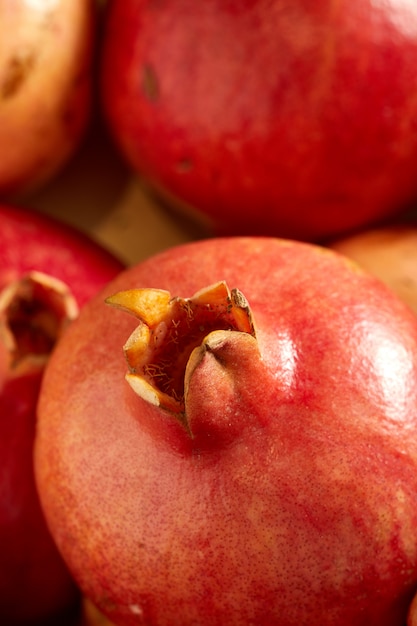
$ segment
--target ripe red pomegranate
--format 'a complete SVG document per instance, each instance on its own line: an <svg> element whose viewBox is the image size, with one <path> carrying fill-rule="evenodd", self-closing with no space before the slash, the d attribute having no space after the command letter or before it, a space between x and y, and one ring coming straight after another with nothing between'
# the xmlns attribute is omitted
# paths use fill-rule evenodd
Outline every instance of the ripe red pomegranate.
<svg viewBox="0 0 417 626"><path fill-rule="evenodd" d="M405 302L417 313L417 225L412 223L401 223L363 231L337 240L330 243L330 247L350 258L384 282Z"/></svg>
<svg viewBox="0 0 417 626"><path fill-rule="evenodd" d="M79 592L50 535L41 509L34 479L33 462L33 446L36 423L36 406L44 369L50 353L68 325L78 315L78 309L122 269L122 264L96 244L74 230L28 210L0 206L0 450L0 622L2 626L63 625L68 611L76 608Z"/></svg>
<svg viewBox="0 0 417 626"><path fill-rule="evenodd" d="M195 242L167 250L123 272L86 306L58 345L48 365L40 398L38 431L35 446L35 471L42 504L59 549L83 592L118 626L218 625L297 626L402 626L417 583L417 328L414 314L385 286L340 255L312 245L269 238L221 238Z"/></svg>
<svg viewBox="0 0 417 626"><path fill-rule="evenodd" d="M92 53L94 36L95 10L95 0L0 0L0 149L2 156L0 163L0 194L3 198L20 195L47 182L64 164L74 152L83 137L90 114L91 103Z"/></svg>
<svg viewBox="0 0 417 626"><path fill-rule="evenodd" d="M417 11L413 2L401 0L390 1L354 0L307 2L303 0L218 0L214 2L131 0L112 0L109 7L102 62L102 99L111 130L130 164L174 200L197 209L211 220L217 232L236 234L267 234L313 240L338 235L402 211L405 204L417 198L417 105Z"/></svg>

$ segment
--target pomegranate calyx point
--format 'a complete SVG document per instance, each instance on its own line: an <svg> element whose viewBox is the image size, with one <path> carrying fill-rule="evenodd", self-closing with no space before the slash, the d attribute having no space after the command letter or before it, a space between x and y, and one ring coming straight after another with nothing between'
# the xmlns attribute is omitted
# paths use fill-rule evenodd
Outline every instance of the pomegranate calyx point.
<svg viewBox="0 0 417 626"><path fill-rule="evenodd" d="M4 344L9 355L10 367L15 371L24 369L44 366L54 345L68 324L78 316L78 306L75 299L67 285L63 281L39 271L33 270L7 285L0 292L0 340Z"/></svg>
<svg viewBox="0 0 417 626"><path fill-rule="evenodd" d="M182 423L187 424L184 396L185 373L188 361L195 348L201 345L207 336L214 331L234 331L247 333L255 337L255 329L249 305L244 295L237 289L230 290L224 280L196 292L191 298L172 297L168 291L153 289L133 289L117 293L106 299L106 303L132 314L141 322L127 340L123 348L129 370L125 378L137 395L153 405L158 406L176 415Z"/></svg>

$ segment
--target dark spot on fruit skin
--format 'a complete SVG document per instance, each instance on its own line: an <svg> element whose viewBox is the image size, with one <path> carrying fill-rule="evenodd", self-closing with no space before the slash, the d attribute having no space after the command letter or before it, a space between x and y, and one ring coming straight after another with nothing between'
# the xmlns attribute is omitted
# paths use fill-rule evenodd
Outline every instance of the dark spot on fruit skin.
<svg viewBox="0 0 417 626"><path fill-rule="evenodd" d="M157 75L153 67L149 64L145 64L143 68L143 81L142 83L143 87L143 91L145 95L150 102L154 102L158 101L160 93L158 79Z"/></svg>
<svg viewBox="0 0 417 626"><path fill-rule="evenodd" d="M35 57L33 53L28 54L16 54L10 58L6 66L5 71L0 83L0 97L4 100L8 99L16 95L16 94L22 86L35 65Z"/></svg>
<svg viewBox="0 0 417 626"><path fill-rule="evenodd" d="M183 158L177 162L176 168L177 172L182 173L186 173L192 170L193 166L193 163L191 159L187 158Z"/></svg>

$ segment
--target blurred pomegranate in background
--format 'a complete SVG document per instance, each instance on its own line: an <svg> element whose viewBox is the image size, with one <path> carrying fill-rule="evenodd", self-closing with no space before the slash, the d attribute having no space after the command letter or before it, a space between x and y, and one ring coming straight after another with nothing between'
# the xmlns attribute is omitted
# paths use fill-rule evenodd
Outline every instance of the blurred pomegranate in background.
<svg viewBox="0 0 417 626"><path fill-rule="evenodd" d="M102 103L115 139L130 164L176 205L206 215L217 233L276 235L299 239L316 240L338 235L403 211L417 193L417 4L408 0L343 0L335 3L330 0L219 0L197 3L192 0L113 0L109 1L102 60Z"/></svg>
<svg viewBox="0 0 417 626"><path fill-rule="evenodd" d="M0 162L0 197L17 197L47 182L66 162L80 143L90 117L93 45L95 37L96 6L94 0L0 0L0 151L2 156Z"/></svg>
<svg viewBox="0 0 417 626"><path fill-rule="evenodd" d="M69 285L80 307L113 276L123 267L122 263L88 236L68 225L33 210L15 206L0 205L0 231L1 235L0 258L0 289L32 270L36 270L48 273Z"/></svg>
<svg viewBox="0 0 417 626"><path fill-rule="evenodd" d="M79 308L123 268L121 263L98 245L73 229L29 210L12 207L0 206L0 231L1 235L0 258L0 622L2 626L65 626L67 615L78 608L79 593L50 536L39 502L33 473L33 445L36 423L36 407L44 369L51 352L71 321L77 316Z"/></svg>
<svg viewBox="0 0 417 626"><path fill-rule="evenodd" d="M393 291L417 313L417 226L411 223L402 223L364 231L351 236L340 239L329 244L330 248L341 253L350 258L388 285Z"/></svg>

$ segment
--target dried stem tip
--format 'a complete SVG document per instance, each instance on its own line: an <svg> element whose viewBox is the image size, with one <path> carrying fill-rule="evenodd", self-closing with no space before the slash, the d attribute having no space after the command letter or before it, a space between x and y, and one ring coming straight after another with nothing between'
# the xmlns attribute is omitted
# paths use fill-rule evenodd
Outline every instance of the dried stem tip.
<svg viewBox="0 0 417 626"><path fill-rule="evenodd" d="M172 297L168 291L152 289L134 289L117 293L106 300L107 303L131 313L141 321L123 347L129 369L126 378L136 393L149 402L175 413L184 414L184 380L186 365L193 350L200 345L206 336L213 331L222 330L245 332L255 336L254 327L250 310L246 299L238 289L230 290L223 281L199 291L191 298Z"/></svg>
<svg viewBox="0 0 417 626"><path fill-rule="evenodd" d="M10 365L14 370L29 367L43 367L57 341L69 322L76 318L78 314L78 306L69 288L62 281L38 271L32 271L6 286L0 293L0 339L7 349L10 359Z"/></svg>

